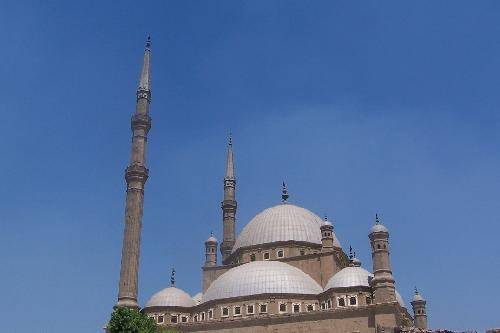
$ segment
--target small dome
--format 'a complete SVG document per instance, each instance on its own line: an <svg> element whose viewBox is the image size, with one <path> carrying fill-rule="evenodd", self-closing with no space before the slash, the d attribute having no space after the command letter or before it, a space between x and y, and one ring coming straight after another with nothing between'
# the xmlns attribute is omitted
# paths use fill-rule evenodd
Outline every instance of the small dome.
<svg viewBox="0 0 500 333"><path fill-rule="evenodd" d="M203 302L220 299L263 294L296 294L317 295L323 291L320 285L308 275L299 269L283 262L275 261L255 261L238 266L229 270L216 279L207 290L203 296Z"/></svg>
<svg viewBox="0 0 500 333"><path fill-rule="evenodd" d="M333 225L330 221L326 220L324 220L323 223L324 226L333 226Z"/></svg>
<svg viewBox="0 0 500 333"><path fill-rule="evenodd" d="M361 262L358 258L354 257L351 261L353 266L358 267L360 267L362 263Z"/></svg>
<svg viewBox="0 0 500 333"><path fill-rule="evenodd" d="M152 307L191 307L195 305L195 301L184 291L175 287L168 287L154 294L149 300L146 304L145 308Z"/></svg>
<svg viewBox="0 0 500 333"><path fill-rule="evenodd" d="M204 242L207 243L217 243L217 239L212 235Z"/></svg>
<svg viewBox="0 0 500 333"><path fill-rule="evenodd" d="M380 224L376 224L370 229L370 233L381 232L389 233L387 232L389 232L387 228L384 225Z"/></svg>
<svg viewBox="0 0 500 333"><path fill-rule="evenodd" d="M414 294L412 302L413 301L424 301L424 299L417 290Z"/></svg>
<svg viewBox="0 0 500 333"><path fill-rule="evenodd" d="M370 286L369 282L372 277L373 279L373 274L372 274L363 268L359 266L351 266L345 268L338 272L330 278L325 287L325 291L331 288L362 287L368 287Z"/></svg>
<svg viewBox="0 0 500 333"><path fill-rule="evenodd" d="M257 245L281 241L288 241L292 240L306 242L321 245L321 232L320 228L323 224L323 219L306 209L287 203L283 203L276 206L266 209L258 214L245 226L237 239L233 248L233 252L242 247ZM341 247L334 233L332 234L334 241L334 246Z"/></svg>
<svg viewBox="0 0 500 333"><path fill-rule="evenodd" d="M202 303L203 294L200 292L198 293L192 297L192 298L196 304L197 305Z"/></svg>

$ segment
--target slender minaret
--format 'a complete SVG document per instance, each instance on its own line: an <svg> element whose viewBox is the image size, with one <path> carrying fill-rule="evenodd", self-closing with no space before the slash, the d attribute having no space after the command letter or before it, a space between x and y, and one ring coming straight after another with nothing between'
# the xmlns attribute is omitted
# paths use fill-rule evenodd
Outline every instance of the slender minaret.
<svg viewBox="0 0 500 333"><path fill-rule="evenodd" d="M372 280L372 285L374 289L374 299L375 303L380 303L395 302L396 300L394 283L395 283L392 273L390 261L389 242L388 243L389 235L388 229L380 223L378 215L375 216L375 224L370 231L369 238L371 243L372 253L373 272L374 276Z"/></svg>
<svg viewBox="0 0 500 333"><path fill-rule="evenodd" d="M148 170L146 167L146 151L147 135L151 126L151 119L149 115L149 107L151 99L151 69L150 65L151 57L151 41L149 36L145 46L144 60L139 85L136 95L136 110L131 120L132 138L132 144L130 162L129 166L125 169L125 178L127 185L125 216L125 226L122 253L118 300L117 305L132 308L138 308L137 298L138 290L138 275L140 248L141 230L143 212L144 186L148 178Z"/></svg>
<svg viewBox="0 0 500 333"><path fill-rule="evenodd" d="M234 174L233 149L232 148L232 138L230 134L229 139L226 163L226 170L224 180L224 198L221 204L221 206L223 213L223 240L220 246L220 250L222 255L222 260L224 264L226 264L225 260L230 256L235 240L235 228L237 203L235 197L235 192L236 180Z"/></svg>
<svg viewBox="0 0 500 333"><path fill-rule="evenodd" d="M420 329L422 329L426 330L427 328L427 323L426 302L425 300L418 291L416 287L415 286L415 291L411 304L413 309L414 315L414 326Z"/></svg>

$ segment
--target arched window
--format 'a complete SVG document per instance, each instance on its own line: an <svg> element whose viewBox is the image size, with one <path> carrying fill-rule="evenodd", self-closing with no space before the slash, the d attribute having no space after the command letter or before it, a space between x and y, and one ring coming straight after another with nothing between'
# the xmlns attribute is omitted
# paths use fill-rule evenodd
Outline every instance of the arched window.
<svg viewBox="0 0 500 333"><path fill-rule="evenodd" d="M338 300L338 306L340 307L344 307L346 306L345 301L346 300L342 297L339 297Z"/></svg>
<svg viewBox="0 0 500 333"><path fill-rule="evenodd" d="M255 254L251 254L250 257L250 261L255 261L256 259L256 258Z"/></svg>

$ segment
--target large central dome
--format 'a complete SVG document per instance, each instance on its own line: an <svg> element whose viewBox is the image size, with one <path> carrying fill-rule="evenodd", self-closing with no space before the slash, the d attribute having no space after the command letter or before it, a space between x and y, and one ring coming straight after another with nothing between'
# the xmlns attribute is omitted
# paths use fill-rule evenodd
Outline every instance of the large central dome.
<svg viewBox="0 0 500 333"><path fill-rule="evenodd" d="M237 239L233 248L233 252L240 248L250 246L282 241L289 241L291 240L312 243L321 245L321 235L320 226L324 223L320 217L308 210L288 203L283 203L276 206L266 209L254 217L244 228ZM340 247L337 238L333 235L334 241L334 245Z"/></svg>

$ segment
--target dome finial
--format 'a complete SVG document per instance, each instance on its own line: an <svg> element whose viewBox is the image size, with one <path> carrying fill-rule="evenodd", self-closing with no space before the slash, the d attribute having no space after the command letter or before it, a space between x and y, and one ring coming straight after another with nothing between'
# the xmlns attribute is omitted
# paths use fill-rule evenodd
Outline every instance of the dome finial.
<svg viewBox="0 0 500 333"><path fill-rule="evenodd" d="M174 287L175 287L175 272L176 274L175 268L172 268L171 276L170 283L171 281L171 286Z"/></svg>
<svg viewBox="0 0 500 333"><path fill-rule="evenodd" d="M353 256L354 258L353 254L353 250L351 244L349 247L349 257L352 262Z"/></svg>
<svg viewBox="0 0 500 333"><path fill-rule="evenodd" d="M415 285L414 290L415 295L416 294L419 294L417 287Z"/></svg>
<svg viewBox="0 0 500 333"><path fill-rule="evenodd" d="M232 132L230 129L228 137L228 142L229 146L232 146Z"/></svg>
<svg viewBox="0 0 500 333"><path fill-rule="evenodd" d="M379 217L378 218L378 213L376 213L375 216L375 224L380 224Z"/></svg>
<svg viewBox="0 0 500 333"><path fill-rule="evenodd" d="M284 182L286 181L283 181L282 186L282 202L285 203L286 203L289 197L289 196L286 183Z"/></svg>

